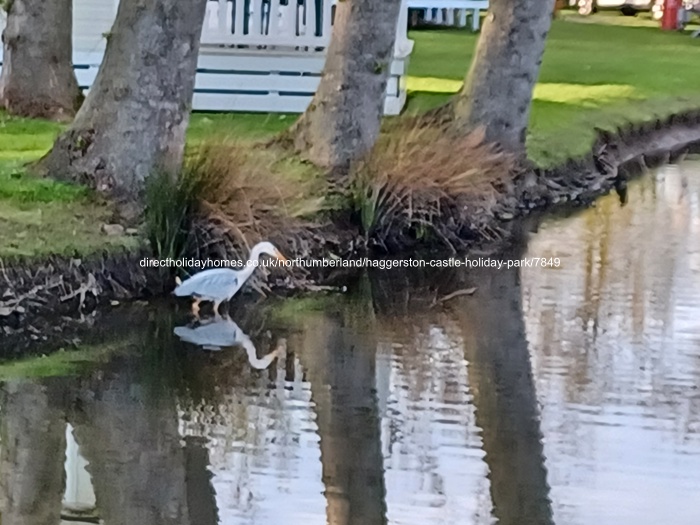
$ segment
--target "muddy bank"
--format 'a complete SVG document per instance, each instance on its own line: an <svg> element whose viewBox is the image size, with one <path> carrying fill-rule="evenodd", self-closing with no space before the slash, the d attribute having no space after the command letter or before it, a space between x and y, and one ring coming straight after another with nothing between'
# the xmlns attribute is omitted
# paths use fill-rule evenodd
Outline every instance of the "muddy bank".
<svg viewBox="0 0 700 525"><path fill-rule="evenodd" d="M590 153L584 157L550 170L527 170L517 176L512 185L501 192L493 205L474 210L467 227L462 229L463 239L459 251L477 248L493 253L513 242L522 231L524 218L565 206L588 206L600 196L616 189L624 200L627 180L648 168L677 159L700 146L700 109L643 124L626 126L613 133L601 131ZM4 261L0 274L0 341L23 341L27 343L54 338L60 343L65 339L58 325L72 322L94 311L100 305L161 296L171 291L174 283L174 271L140 266L140 261L153 255L146 247L138 251L95 255L82 260L54 257L41 261L26 260ZM275 233L270 239L290 258L317 259L332 257L345 259L365 256L372 251L354 223L346 218L320 225L295 226ZM295 268L291 270L259 271L247 289L261 293L324 290L326 285L340 285L353 270ZM200 259L245 259L249 250L239 237L220 224L200 220L197 229L199 233L188 257ZM48 317L64 321L47 323Z"/></svg>
<svg viewBox="0 0 700 525"><path fill-rule="evenodd" d="M70 312L78 308L91 310L94 305L107 300L123 300L135 297L147 297L161 294L164 290L161 272L157 269L144 267L139 264L142 259L150 256L148 249L108 253L98 253L84 259L53 256L37 261L22 259L4 261L0 275L0 313L6 318L16 314L22 314L34 307L51 307L52 311L58 314Z"/></svg>
<svg viewBox="0 0 700 525"><path fill-rule="evenodd" d="M102 347L106 345L118 345L126 347L135 342L133 334L143 331L155 316L151 314L150 305L144 301L142 305L138 302L124 303L113 307L109 305L76 315L63 315L44 309L29 310L21 319L21 323L17 326L17 319L11 320L15 326L0 324L0 361L43 356L62 350L71 350Z"/></svg>
<svg viewBox="0 0 700 525"><path fill-rule="evenodd" d="M72 339L72 323L79 327L91 321L84 317L94 311L97 306L138 298L147 298L161 295L165 290L165 283L160 272L156 269L140 267L139 260L150 255L147 249L95 254L87 258L51 257L39 260L18 259L1 261L0 278L0 341L13 341L23 347L32 341L36 342L54 340L60 345Z"/></svg>
<svg viewBox="0 0 700 525"><path fill-rule="evenodd" d="M630 124L614 132L600 131L591 152L583 158L572 160L554 169L548 170L535 170L525 173L518 179L513 192L504 196L497 214L500 219L526 215L534 211L546 211L560 205L587 206L603 195L615 189L622 199L626 199L626 187L629 180L650 168L681 159L685 154L699 151L700 142L700 110L695 110L642 124Z"/></svg>
<svg viewBox="0 0 700 525"><path fill-rule="evenodd" d="M125 303L162 297L169 294L175 286L176 267L156 268L141 264L143 260L156 258L148 247L138 250L96 254L82 259L54 256L37 260L28 259L0 260L0 359L9 357L4 347L12 354L21 353L39 343L43 350L74 346L84 331L98 324L99 311L121 306ZM321 258L333 255L344 258L359 256L361 245L352 229L343 229L336 225L330 225L292 229L287 232L280 232L270 240L291 258ZM322 268L311 269L295 269L257 270L243 291L243 295L289 294L307 291L326 291L334 289L331 285L343 281L344 273ZM203 222L197 227L200 233L186 258L246 260L249 250L214 222ZM181 300L183 308L187 309L188 301Z"/></svg>

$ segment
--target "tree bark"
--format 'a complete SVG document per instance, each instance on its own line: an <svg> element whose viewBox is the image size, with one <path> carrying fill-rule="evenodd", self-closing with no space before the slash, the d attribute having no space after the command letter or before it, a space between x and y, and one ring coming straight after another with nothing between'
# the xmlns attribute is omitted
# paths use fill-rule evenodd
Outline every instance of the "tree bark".
<svg viewBox="0 0 700 525"><path fill-rule="evenodd" d="M328 169L346 169L352 161L366 154L373 147L379 133L385 98L385 94L394 52L397 25L401 4L400 0L347 0L337 3L335 23L321 82L312 101L306 111L291 130L295 148L316 165Z"/></svg>
<svg viewBox="0 0 700 525"><path fill-rule="evenodd" d="M482 29L474 58L463 88L453 103L453 124L461 133L483 127L487 141L499 143L505 150L524 155L527 128L534 88L537 81L547 36L553 14L554 0L491 0L488 14Z"/></svg>
<svg viewBox="0 0 700 525"><path fill-rule="evenodd" d="M52 406L52 392L42 385L31 381L21 380L6 383L0 390L0 411L2 415L2 427L0 463L0 522L15 525L54 525L59 523L65 486L65 472L66 424L64 415L58 407Z"/></svg>
<svg viewBox="0 0 700 525"><path fill-rule="evenodd" d="M195 79L195 74L206 0L154 0L147 2L140 0L121 0L114 25L108 39L105 55L96 79L84 103L70 128L57 139L53 148L36 166L37 172L62 180L84 183L132 211L139 211L142 205L144 183L147 177L156 171L176 172L181 165Z"/></svg>
<svg viewBox="0 0 700 525"><path fill-rule="evenodd" d="M45 118L60 121L70 121L80 106L82 97L72 65L72 0L13 0L6 2L7 23L2 36L4 51L2 71L0 75L0 102L10 114L33 118Z"/></svg>

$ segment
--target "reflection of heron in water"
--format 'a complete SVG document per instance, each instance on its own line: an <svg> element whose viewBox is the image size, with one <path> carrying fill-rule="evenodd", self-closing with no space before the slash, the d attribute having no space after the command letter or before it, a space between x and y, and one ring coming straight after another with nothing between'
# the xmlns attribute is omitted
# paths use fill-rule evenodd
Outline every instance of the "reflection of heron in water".
<svg viewBox="0 0 700 525"><path fill-rule="evenodd" d="M266 369L275 358L284 356L286 352L286 339L280 339L275 349L263 357L258 359L255 346L249 337L229 317L216 317L206 321L202 321L193 326L179 326L174 329L174 333L183 341L195 344L207 350L217 351L225 347L241 346L245 349L250 365L256 369Z"/></svg>

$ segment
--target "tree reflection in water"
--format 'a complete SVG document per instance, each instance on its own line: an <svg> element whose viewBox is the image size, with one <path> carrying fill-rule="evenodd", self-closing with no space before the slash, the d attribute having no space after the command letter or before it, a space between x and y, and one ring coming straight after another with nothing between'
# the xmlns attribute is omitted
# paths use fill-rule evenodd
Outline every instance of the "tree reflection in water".
<svg viewBox="0 0 700 525"><path fill-rule="evenodd" d="M52 382L45 382L30 380L11 380L0 387L0 411L1 417L0 448L0 522L12 525L55 525L60 521L61 504L65 488L64 460L66 445L65 419L61 410L60 387Z"/></svg>

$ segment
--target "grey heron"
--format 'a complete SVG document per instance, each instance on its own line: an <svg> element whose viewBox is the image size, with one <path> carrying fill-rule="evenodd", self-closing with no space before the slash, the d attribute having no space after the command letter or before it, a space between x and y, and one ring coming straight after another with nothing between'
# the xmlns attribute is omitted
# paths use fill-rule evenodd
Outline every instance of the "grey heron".
<svg viewBox="0 0 700 525"><path fill-rule="evenodd" d="M249 363L253 368L261 370L268 368L275 358L284 356L286 352L286 339L280 339L275 349L263 357L258 359L256 348L251 340L238 326L234 321L227 317L211 319L194 327L186 326L175 327L174 332L182 341L198 345L207 350L220 350L225 347L231 347L242 346L246 352Z"/></svg>
<svg viewBox="0 0 700 525"><path fill-rule="evenodd" d="M218 309L221 303L229 300L241 289L243 285L251 276L257 267L260 256L268 255L282 261L288 261L271 242L260 242L254 246L244 268L240 270L233 270L229 268L221 268L205 270L196 274L182 282L177 279L178 285L174 291L174 295L182 297L191 296L195 299L191 308L194 315L198 317L199 309L199 302L204 301L212 301L214 305L214 313L218 316Z"/></svg>

